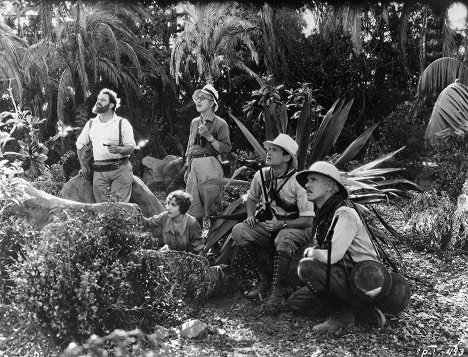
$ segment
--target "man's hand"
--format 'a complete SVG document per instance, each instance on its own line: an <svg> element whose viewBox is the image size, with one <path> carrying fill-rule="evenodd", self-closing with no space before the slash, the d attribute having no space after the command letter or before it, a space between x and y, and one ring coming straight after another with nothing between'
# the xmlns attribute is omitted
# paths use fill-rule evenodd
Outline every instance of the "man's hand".
<svg viewBox="0 0 468 357"><path fill-rule="evenodd" d="M315 252L317 248L315 247L309 247L304 250L304 257L308 257L313 258L315 257Z"/></svg>
<svg viewBox="0 0 468 357"><path fill-rule="evenodd" d="M203 136L203 137L209 141L212 137L212 136L207 127L203 124L198 127L199 134Z"/></svg>
<svg viewBox="0 0 468 357"><path fill-rule="evenodd" d="M274 214L272 220L266 220L265 223L265 227L270 231L276 231L281 229L285 221L279 220L274 216Z"/></svg>
<svg viewBox="0 0 468 357"><path fill-rule="evenodd" d="M250 227L254 227L258 221L255 216L248 216L244 221L244 223L248 224Z"/></svg>
<svg viewBox="0 0 468 357"><path fill-rule="evenodd" d="M113 154L120 154L121 152L121 147L116 145L112 145L108 146L108 151Z"/></svg>
<svg viewBox="0 0 468 357"><path fill-rule="evenodd" d="M92 171L89 167L85 166L86 167L82 167L79 172L79 175L90 181L92 180Z"/></svg>

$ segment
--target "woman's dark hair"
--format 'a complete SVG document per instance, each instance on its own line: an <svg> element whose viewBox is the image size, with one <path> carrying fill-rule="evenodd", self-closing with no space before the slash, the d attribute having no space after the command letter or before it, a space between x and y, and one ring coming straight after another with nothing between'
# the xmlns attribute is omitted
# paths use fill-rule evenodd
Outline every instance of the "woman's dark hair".
<svg viewBox="0 0 468 357"><path fill-rule="evenodd" d="M181 214L185 214L187 212L191 205L192 196L188 193L182 190L177 190L168 194L166 201L167 202L173 199L174 199L176 203L179 207L179 210Z"/></svg>

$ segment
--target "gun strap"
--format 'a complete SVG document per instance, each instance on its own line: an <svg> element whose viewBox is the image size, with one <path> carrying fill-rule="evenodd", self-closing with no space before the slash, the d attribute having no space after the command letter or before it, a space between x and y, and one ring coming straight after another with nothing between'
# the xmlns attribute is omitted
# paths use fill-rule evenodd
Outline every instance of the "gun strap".
<svg viewBox="0 0 468 357"><path fill-rule="evenodd" d="M375 250L378 257L383 261L385 261L390 265L394 272L398 273L399 271L398 267L394 263L380 244L380 243L372 232L362 214L355 203L354 202L349 200L349 201L358 214L365 228Z"/></svg>
<svg viewBox="0 0 468 357"><path fill-rule="evenodd" d="M338 220L338 216L336 216L333 221L328 231L325 239L327 242L327 261L326 276L325 287L326 291L329 291L330 282L331 276L331 266L332 240L334 232L334 229Z"/></svg>

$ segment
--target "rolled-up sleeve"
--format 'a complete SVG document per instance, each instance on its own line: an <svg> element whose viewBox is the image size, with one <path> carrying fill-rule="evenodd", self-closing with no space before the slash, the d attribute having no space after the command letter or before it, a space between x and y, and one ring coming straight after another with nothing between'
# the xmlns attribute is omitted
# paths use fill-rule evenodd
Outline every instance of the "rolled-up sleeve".
<svg viewBox="0 0 468 357"><path fill-rule="evenodd" d="M146 220L145 221L145 225L144 223L145 228L152 229L160 227L163 227L164 221L167 215L167 212L165 211L157 215L155 215L150 218Z"/></svg>
<svg viewBox="0 0 468 357"><path fill-rule="evenodd" d="M131 125L127 119L122 119L122 141L123 145L128 145L133 146L134 149L136 147L136 143L134 137L133 129Z"/></svg>
<svg viewBox="0 0 468 357"><path fill-rule="evenodd" d="M228 124L223 120L222 124L220 126L216 132L212 134L219 143L219 151L217 151L221 154L226 154L230 152L232 148L232 145L230 139L230 133Z"/></svg>
<svg viewBox="0 0 468 357"><path fill-rule="evenodd" d="M83 146L87 145L90 141L90 129L89 120L84 126L80 134L77 139L76 144L77 149L79 150L83 148Z"/></svg>
<svg viewBox="0 0 468 357"><path fill-rule="evenodd" d="M189 222L189 230L188 228L189 234L189 240L191 247L191 251L196 254L200 254L203 250L205 246L205 241L202 235L201 227L200 226L196 220L194 220Z"/></svg>
<svg viewBox="0 0 468 357"><path fill-rule="evenodd" d="M257 171L254 176L251 182L249 190L247 192L247 197L253 201L257 203L259 202L262 196L262 193L260 185L260 171Z"/></svg>

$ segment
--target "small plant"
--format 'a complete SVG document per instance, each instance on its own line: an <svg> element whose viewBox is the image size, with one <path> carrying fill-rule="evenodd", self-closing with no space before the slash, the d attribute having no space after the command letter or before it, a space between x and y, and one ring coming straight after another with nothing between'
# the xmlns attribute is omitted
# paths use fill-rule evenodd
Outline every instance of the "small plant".
<svg viewBox="0 0 468 357"><path fill-rule="evenodd" d="M404 228L405 235L409 236L409 241L415 249L439 252L443 252L449 249L452 238L452 228L453 216L456 206L447 193L443 191L439 194L434 190L415 195L406 208L405 218L407 223Z"/></svg>

